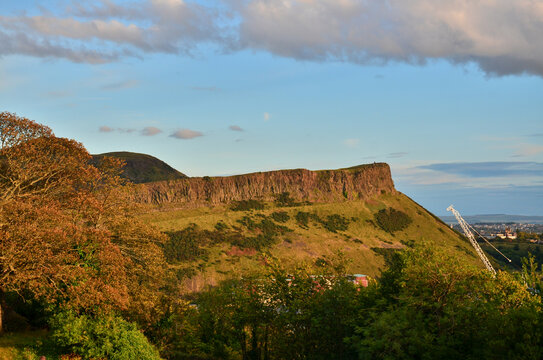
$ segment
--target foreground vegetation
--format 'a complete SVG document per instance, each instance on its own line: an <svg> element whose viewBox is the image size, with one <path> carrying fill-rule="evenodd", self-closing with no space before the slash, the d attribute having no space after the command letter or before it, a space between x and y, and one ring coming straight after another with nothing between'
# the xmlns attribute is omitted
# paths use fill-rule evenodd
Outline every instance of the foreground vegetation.
<svg viewBox="0 0 543 360"><path fill-rule="evenodd" d="M311 275L303 266L292 273L272 262L263 277L227 282L198 296L195 301L197 307L183 316L184 330L173 335L178 341L172 341L171 353L175 358L198 359L224 358L230 359L540 359L543 355L541 280L534 264L527 262L523 272L515 276L501 271L496 278L478 268L467 264L460 258L452 258L440 251L432 250L430 245L388 253L388 269L367 288L358 288L348 280L340 257L326 265L318 276Z"/></svg>
<svg viewBox="0 0 543 360"><path fill-rule="evenodd" d="M298 202L282 193L272 205L255 200L230 204L229 208L163 212L140 216L141 211L129 201L131 185L120 178L121 162L107 157L94 164L81 143L56 137L49 128L9 113L0 113L0 359L36 359L43 355L50 359L332 359L542 359L541 271L533 260L524 260L522 270L514 275L500 271L496 279L479 267L464 241L403 196L383 196L369 203L311 204ZM183 285L187 279L208 275L222 270L224 276L197 293L188 293ZM358 269L369 269L375 275L368 288L355 287L348 275ZM303 256L295 252L295 248L303 248Z"/></svg>

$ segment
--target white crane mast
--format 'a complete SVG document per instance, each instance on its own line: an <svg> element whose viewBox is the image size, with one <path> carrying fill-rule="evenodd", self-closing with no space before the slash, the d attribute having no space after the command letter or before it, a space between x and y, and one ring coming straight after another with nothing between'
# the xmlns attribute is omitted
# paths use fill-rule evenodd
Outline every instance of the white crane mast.
<svg viewBox="0 0 543 360"><path fill-rule="evenodd" d="M494 275L496 275L496 270L492 266L489 260L484 253L480 246L477 242L472 232L470 231L469 226L465 220L461 216L459 212L451 206L447 207L447 211L451 211L456 218L466 236L467 237L481 259L488 271L489 271Z"/></svg>

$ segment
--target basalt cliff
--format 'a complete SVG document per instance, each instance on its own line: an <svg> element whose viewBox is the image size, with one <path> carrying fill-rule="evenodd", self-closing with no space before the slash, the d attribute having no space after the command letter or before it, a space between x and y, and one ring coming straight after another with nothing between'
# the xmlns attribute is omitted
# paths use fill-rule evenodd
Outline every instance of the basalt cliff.
<svg viewBox="0 0 543 360"><path fill-rule="evenodd" d="M160 205L165 204L172 204L191 207L195 206L214 205L236 201L255 199L266 201L273 201L279 194L288 193L290 197L298 201L323 202L333 202L345 200L364 199L380 194L396 192L393 183L389 166L385 163L374 163L345 169L312 171L304 169L283 170L253 173L226 177L196 177L166 181L162 181L139 185L134 195L138 202Z"/></svg>

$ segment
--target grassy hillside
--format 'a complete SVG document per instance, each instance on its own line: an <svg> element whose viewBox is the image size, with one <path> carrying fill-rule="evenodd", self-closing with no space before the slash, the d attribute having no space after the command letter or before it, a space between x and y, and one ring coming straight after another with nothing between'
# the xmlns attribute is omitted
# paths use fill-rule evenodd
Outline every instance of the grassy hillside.
<svg viewBox="0 0 543 360"><path fill-rule="evenodd" d="M123 169L123 177L124 177L135 183L143 183L167 180L173 180L187 177L187 176L173 168L164 162L150 155L128 152L111 152L108 153L93 155L93 161L97 162L105 156L117 158L124 160L127 163Z"/></svg>
<svg viewBox="0 0 543 360"><path fill-rule="evenodd" d="M465 257L467 262L479 263L471 246L443 223L403 194L383 194L366 201L345 201L333 203L300 204L289 200L263 203L255 200L214 207L203 207L191 209L155 208L142 216L144 220L171 234L173 240L166 245L172 265L179 269L179 278L191 278L185 282L190 290L198 290L208 284L215 284L224 279L233 277L238 278L261 270L265 262L263 254L267 253L292 267L304 262L310 266L317 266L324 261L335 261L338 251L342 252L349 261L348 269L349 273L360 273L374 276L378 275L384 264L384 253L414 243L426 242L432 246L438 246ZM410 221L403 230L393 231L379 220L379 210L382 214L391 209L404 213Z"/></svg>

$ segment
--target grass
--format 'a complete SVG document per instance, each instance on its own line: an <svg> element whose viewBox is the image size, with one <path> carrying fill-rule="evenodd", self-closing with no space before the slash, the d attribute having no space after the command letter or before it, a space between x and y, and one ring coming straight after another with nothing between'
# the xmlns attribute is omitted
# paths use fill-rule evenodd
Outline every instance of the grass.
<svg viewBox="0 0 543 360"><path fill-rule="evenodd" d="M332 257L340 250L349 262L347 270L352 273L361 273L377 277L384 264L383 255L371 250L373 248L402 248L407 243L425 243L444 248L451 252L465 257L466 261L478 264L478 260L469 244L443 223L435 220L431 215L406 196L402 194L385 194L366 201L355 200L332 203L305 204L289 207L278 207L274 202L267 202L262 210L233 211L226 205L211 208L207 207L192 209L163 209L163 211L151 211L141 216L144 221L151 223L164 231L180 231L195 222L201 229L214 231L218 222L230 229L240 229L245 236L256 236L262 231L257 228L250 231L240 223L248 223L248 218L258 224L265 218L293 231L281 233L271 247L252 252L232 249L232 244L222 243L206 247L206 258L177 265L181 268L189 267L198 269L197 275L186 281L189 289L197 290L206 285L215 284L223 279L241 277L249 273L260 272L264 265L264 254L280 259L287 267L294 267L303 262L313 267L317 258ZM399 209L407 214L413 221L402 230L396 231L392 234L381 229L375 222L375 214L380 210L389 208ZM296 217L299 212L310 214L307 225L300 226ZM282 214L280 222L274 218L279 210ZM325 227L328 218L334 226Z"/></svg>
<svg viewBox="0 0 543 360"><path fill-rule="evenodd" d="M59 359L59 354L47 347L47 331L43 330L39 330L37 331L29 331L18 333L8 333L0 335L0 360L37 360L40 356L44 356L48 359Z"/></svg>

